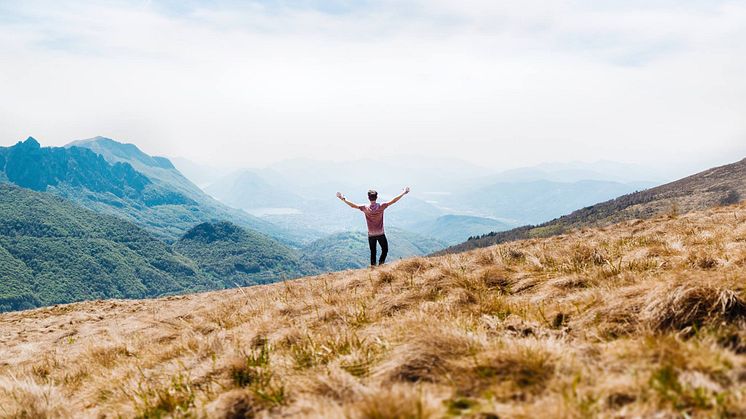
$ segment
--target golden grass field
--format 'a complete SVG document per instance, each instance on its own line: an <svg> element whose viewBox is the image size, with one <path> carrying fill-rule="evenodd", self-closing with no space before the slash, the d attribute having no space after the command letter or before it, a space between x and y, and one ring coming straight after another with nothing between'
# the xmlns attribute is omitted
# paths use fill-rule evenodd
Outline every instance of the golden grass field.
<svg viewBox="0 0 746 419"><path fill-rule="evenodd" d="M379 269L340 272L271 285L149 300L86 302L0 315L0 415L7 417L257 417L282 416L375 418L476 417L746 417L746 204L701 212L637 221L550 238L509 243L461 254L404 260Z"/></svg>

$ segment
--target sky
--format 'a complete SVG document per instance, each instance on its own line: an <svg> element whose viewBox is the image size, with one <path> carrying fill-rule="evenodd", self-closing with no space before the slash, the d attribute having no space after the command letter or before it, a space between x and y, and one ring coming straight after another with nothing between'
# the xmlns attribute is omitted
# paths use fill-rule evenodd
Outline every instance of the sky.
<svg viewBox="0 0 746 419"><path fill-rule="evenodd" d="M746 1L651 0L539 1L450 0L126 1L0 1L0 145L10 145L31 135L47 146L100 135L135 144L150 154L177 156L212 165L259 166L290 158L345 160L401 155L462 159L479 165L504 169L550 161L612 160L669 168L700 167L746 158Z"/></svg>

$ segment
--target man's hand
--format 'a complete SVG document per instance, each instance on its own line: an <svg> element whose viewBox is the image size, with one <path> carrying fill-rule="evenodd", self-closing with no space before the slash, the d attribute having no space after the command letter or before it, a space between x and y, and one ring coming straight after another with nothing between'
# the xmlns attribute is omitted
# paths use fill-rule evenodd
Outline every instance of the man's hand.
<svg viewBox="0 0 746 419"><path fill-rule="evenodd" d="M345 199L344 195L343 195L339 192L336 193L337 198L341 199L339 200L343 200Z"/></svg>
<svg viewBox="0 0 746 419"><path fill-rule="evenodd" d="M409 188L408 186L404 188L403 193L404 194L408 194L410 191L410 186Z"/></svg>

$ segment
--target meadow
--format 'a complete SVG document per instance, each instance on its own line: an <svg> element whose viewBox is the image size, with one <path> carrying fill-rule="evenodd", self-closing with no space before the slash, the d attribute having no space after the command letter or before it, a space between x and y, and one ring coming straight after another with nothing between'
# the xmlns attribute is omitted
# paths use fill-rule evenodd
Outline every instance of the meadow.
<svg viewBox="0 0 746 419"><path fill-rule="evenodd" d="M746 417L746 203L682 215L674 213L652 219L627 221L605 228L583 229L551 238L523 240L458 254L404 260L373 270L349 270L274 284L154 299L93 301L0 314L0 415L7 417L260 417L278 416L376 418L482 417Z"/></svg>

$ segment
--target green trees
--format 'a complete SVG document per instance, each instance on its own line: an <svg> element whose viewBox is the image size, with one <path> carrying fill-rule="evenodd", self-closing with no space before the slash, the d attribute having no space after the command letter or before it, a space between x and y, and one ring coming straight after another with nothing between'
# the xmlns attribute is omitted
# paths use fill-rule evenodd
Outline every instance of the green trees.
<svg viewBox="0 0 746 419"><path fill-rule="evenodd" d="M307 275L318 271L313 265L300 259L297 253L263 235L244 229L227 221L218 221L199 224L187 232L174 246L175 250L195 261L203 271L212 276L226 287L242 286L265 283Z"/></svg>
<svg viewBox="0 0 746 419"><path fill-rule="evenodd" d="M179 254L135 225L112 216L97 214L50 195L6 185L0 185L0 311L23 309L44 305L99 298L140 298L166 294L222 288L222 283L205 274L190 260Z"/></svg>

